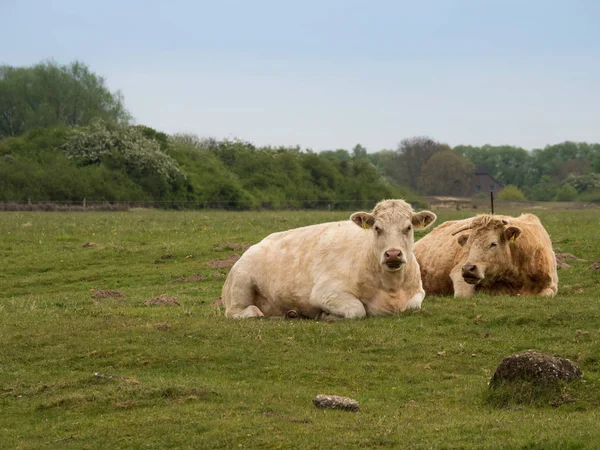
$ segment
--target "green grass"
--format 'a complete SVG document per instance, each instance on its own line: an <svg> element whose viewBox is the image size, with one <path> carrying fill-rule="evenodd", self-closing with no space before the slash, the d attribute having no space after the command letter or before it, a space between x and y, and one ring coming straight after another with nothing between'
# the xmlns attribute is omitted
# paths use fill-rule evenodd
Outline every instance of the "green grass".
<svg viewBox="0 0 600 450"><path fill-rule="evenodd" d="M598 211L536 211L561 250L588 260L559 271L559 294L554 298L477 296L468 300L427 296L420 311L389 317L331 323L311 321L259 320L235 321L224 318L223 310L210 304L219 296L225 271L208 267L207 261L232 255L235 250L213 248L221 243L252 244L272 232L313 223L348 218L349 212L173 212L137 210L114 213L0 213L0 448L379 448L600 448L600 271L587 270L599 258ZM585 379L530 402L522 402L523 392L489 392L488 382L503 356L529 348L569 358L581 367ZM358 413L316 409L310 401L318 393L351 396L361 403ZM144 300L163 294L177 298L180 307L144 306ZM125 297L94 299L91 295L104 289L121 291ZM202 273L209 278L193 283L169 283L174 279ZM439 212L439 221L471 215L470 211ZM97 247L81 247L91 240Z"/></svg>

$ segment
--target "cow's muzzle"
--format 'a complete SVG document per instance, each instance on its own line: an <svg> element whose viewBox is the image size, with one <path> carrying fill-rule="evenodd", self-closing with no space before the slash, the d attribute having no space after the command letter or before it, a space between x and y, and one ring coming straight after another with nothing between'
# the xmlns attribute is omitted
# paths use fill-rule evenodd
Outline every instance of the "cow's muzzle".
<svg viewBox="0 0 600 450"><path fill-rule="evenodd" d="M475 285L479 283L484 277L478 269L477 265L471 264L466 264L462 266L462 276L465 282L469 284Z"/></svg>
<svg viewBox="0 0 600 450"><path fill-rule="evenodd" d="M407 262L406 258L401 250L395 249L389 249L384 254L384 264L390 271L394 271L398 270Z"/></svg>

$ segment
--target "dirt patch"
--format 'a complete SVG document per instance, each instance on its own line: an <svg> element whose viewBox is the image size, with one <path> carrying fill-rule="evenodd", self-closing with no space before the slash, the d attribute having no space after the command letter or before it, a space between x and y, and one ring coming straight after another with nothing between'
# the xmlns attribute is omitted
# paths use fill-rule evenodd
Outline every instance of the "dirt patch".
<svg viewBox="0 0 600 450"><path fill-rule="evenodd" d="M222 297L220 296L214 300L210 305L216 307L224 306L223 305Z"/></svg>
<svg viewBox="0 0 600 450"><path fill-rule="evenodd" d="M87 242L81 245L83 246L80 246L84 248L93 247L97 247L98 245L97 243L93 242Z"/></svg>
<svg viewBox="0 0 600 450"><path fill-rule="evenodd" d="M223 250L228 250L244 252L253 244L242 244L227 242L228 243L223 243L217 244L213 246L213 249L218 251Z"/></svg>
<svg viewBox="0 0 600 450"><path fill-rule="evenodd" d="M586 260L581 259L570 253L555 253L556 257L557 265L558 268L571 268L572 266L566 261L570 261L581 262Z"/></svg>
<svg viewBox="0 0 600 450"><path fill-rule="evenodd" d="M178 278L171 281L169 282L172 283L178 283L195 282L203 280L205 280L209 277L203 274L197 274L189 277Z"/></svg>
<svg viewBox="0 0 600 450"><path fill-rule="evenodd" d="M224 273L214 273L213 275L212 273L212 278L222 278L226 277L226 274Z"/></svg>
<svg viewBox="0 0 600 450"><path fill-rule="evenodd" d="M508 356L500 364L496 370L490 382L490 387L496 387L503 384L504 382L525 381L542 384L554 383L560 380L571 381L582 377L582 373L579 367L569 360L540 353L532 350L529 350L524 352Z"/></svg>
<svg viewBox="0 0 600 450"><path fill-rule="evenodd" d="M600 270L600 261L594 263L588 268L591 270Z"/></svg>
<svg viewBox="0 0 600 450"><path fill-rule="evenodd" d="M236 254L234 254L230 256L230 257L222 259L218 259L210 261L207 264L211 267L219 269L223 269L230 268L240 259L240 255Z"/></svg>
<svg viewBox="0 0 600 450"><path fill-rule="evenodd" d="M123 293L119 291L107 290L101 290L96 292L91 296L95 299L99 299L115 297L124 297Z"/></svg>
<svg viewBox="0 0 600 450"><path fill-rule="evenodd" d="M149 306L178 306L180 305L176 298L169 297L165 294L144 301L144 305Z"/></svg>
<svg viewBox="0 0 600 450"><path fill-rule="evenodd" d="M171 327L166 323L157 323L156 325L155 323L155 328L159 330L164 331L168 330Z"/></svg>
<svg viewBox="0 0 600 450"><path fill-rule="evenodd" d="M579 262L582 262L586 260L581 259L570 253L560 253L556 255L559 256L563 259L566 260L571 260Z"/></svg>
<svg viewBox="0 0 600 450"><path fill-rule="evenodd" d="M160 257L160 259L165 260L176 259L176 256L172 254L165 254Z"/></svg>

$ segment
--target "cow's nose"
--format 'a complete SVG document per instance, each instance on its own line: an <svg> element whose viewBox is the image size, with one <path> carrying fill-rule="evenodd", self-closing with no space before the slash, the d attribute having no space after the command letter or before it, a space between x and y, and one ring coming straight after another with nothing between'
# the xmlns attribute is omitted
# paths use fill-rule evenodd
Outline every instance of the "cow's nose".
<svg viewBox="0 0 600 450"><path fill-rule="evenodd" d="M384 254L386 262L390 262L403 261L403 254L401 250L395 249L389 249L391 250L387 250Z"/></svg>
<svg viewBox="0 0 600 450"><path fill-rule="evenodd" d="M477 266L473 264L466 264L462 266L462 270L463 274L466 274L471 275L475 274L477 270Z"/></svg>

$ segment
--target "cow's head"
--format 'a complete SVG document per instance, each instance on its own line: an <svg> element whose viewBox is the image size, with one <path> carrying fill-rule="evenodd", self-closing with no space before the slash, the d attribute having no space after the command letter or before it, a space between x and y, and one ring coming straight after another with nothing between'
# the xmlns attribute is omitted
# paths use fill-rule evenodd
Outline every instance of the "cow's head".
<svg viewBox="0 0 600 450"><path fill-rule="evenodd" d="M511 244L521 235L521 229L515 226L510 225L509 221L505 219L495 218L489 215L482 215L474 218L470 225L457 230L452 234L459 234L458 243L468 249L468 256L467 261L462 267L462 276L466 283L476 285L486 279L492 279L504 273L512 265L511 258Z"/></svg>
<svg viewBox="0 0 600 450"><path fill-rule="evenodd" d="M411 206L403 200L383 200L376 205L372 212L357 212L351 215L350 219L359 226L371 232L373 251L385 270L392 272L401 270L413 251L414 239L414 229L424 229L431 225L436 219L436 215L429 211L414 212Z"/></svg>

